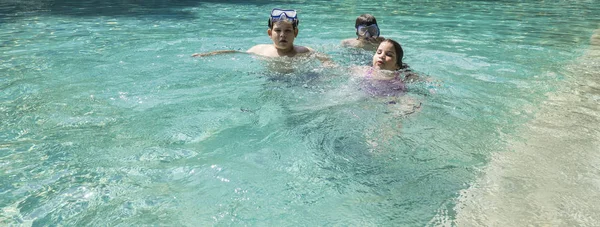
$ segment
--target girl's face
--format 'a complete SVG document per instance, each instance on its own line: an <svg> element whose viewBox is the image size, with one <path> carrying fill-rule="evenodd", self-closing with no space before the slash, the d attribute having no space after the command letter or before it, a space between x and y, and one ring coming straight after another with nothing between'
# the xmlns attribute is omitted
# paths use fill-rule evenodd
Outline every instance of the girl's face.
<svg viewBox="0 0 600 227"><path fill-rule="evenodd" d="M268 34L272 40L274 44L277 49L288 49L293 48L293 43L298 31L298 30L293 27L292 23L288 22L273 22L273 28L268 30Z"/></svg>
<svg viewBox="0 0 600 227"><path fill-rule="evenodd" d="M391 70L396 70L400 67L397 64L397 55L393 43L383 41L379 46L374 56L373 57L373 67L378 69Z"/></svg>

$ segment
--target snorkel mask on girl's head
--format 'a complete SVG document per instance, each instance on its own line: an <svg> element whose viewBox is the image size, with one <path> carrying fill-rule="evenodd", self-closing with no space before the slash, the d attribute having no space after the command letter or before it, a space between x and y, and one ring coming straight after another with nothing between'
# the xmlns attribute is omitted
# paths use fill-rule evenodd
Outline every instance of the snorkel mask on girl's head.
<svg viewBox="0 0 600 227"><path fill-rule="evenodd" d="M268 24L269 28L272 28L274 22L285 21L290 22L292 23L294 28L297 27L299 21L297 17L297 14L295 10L285 10L276 8L272 10L269 20Z"/></svg>
<svg viewBox="0 0 600 227"><path fill-rule="evenodd" d="M377 25L378 24L372 24L367 26L361 25L360 24L357 28L357 34L361 37L365 38L369 38L371 37L375 38L379 37L380 33L380 31Z"/></svg>

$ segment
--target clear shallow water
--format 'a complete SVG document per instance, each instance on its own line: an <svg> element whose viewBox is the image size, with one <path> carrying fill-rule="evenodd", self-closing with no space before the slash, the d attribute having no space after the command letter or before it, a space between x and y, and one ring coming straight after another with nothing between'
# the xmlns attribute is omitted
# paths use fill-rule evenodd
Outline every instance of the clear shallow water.
<svg viewBox="0 0 600 227"><path fill-rule="evenodd" d="M590 39L591 47L571 65L565 66L566 76L576 80L565 84L556 91L548 94L548 99L542 102L533 120L520 129L522 138L509 143L508 148L516 152L493 153L491 161L486 165L486 174L479 179L468 189L461 192L460 203L456 206L459 211L456 221L460 225L486 225L491 223L504 226L526 225L579 226L594 226L599 221L597 215L600 211L598 190L600 172L596 166L599 160L600 136L599 126L600 120L598 116L599 88L598 74L600 67L600 28Z"/></svg>
<svg viewBox="0 0 600 227"><path fill-rule="evenodd" d="M490 214L481 208L493 201L518 200L542 193L528 188L549 188L574 195L554 204L532 202L518 205L523 217L548 217L546 223L594 225L594 208L576 201L600 201L593 193L599 176L593 160L580 165L582 159L597 160L598 145L597 79L595 55L589 53L589 38L600 23L595 16L600 10L593 1L573 3L431 2L427 3L391 2L382 7L355 1L338 1L226 3L181 1L132 4L105 2L4 1L0 5L0 75L2 124L0 130L0 222L4 224L45 225L140 225L432 225L454 223L488 224L511 213ZM383 36L399 40L405 48L405 60L414 70L431 76L439 86L415 83L402 101L422 102L422 110L410 115L399 114L395 105L385 105L385 100L366 97L351 86L351 78L342 69L325 69L313 62L304 62L291 75L268 72L263 61L241 54L194 59L191 53L223 49L246 49L257 43L268 43L265 18L272 7L298 8L301 21L298 43L326 53L343 66L367 63L370 53L340 49L339 40L354 36L353 20L366 11L377 16ZM551 146L556 152L571 151L582 156L561 164L537 161L541 172L517 157L544 157L537 148L547 146L543 135L555 135L567 144L577 142L579 147ZM553 124L547 113L570 117L572 112L555 110L580 109L587 115L575 115L576 124ZM508 168L537 174L526 176L502 172ZM502 194L485 185L485 181L502 185ZM498 203L493 211L506 210L514 204ZM545 210L527 209L534 205L556 207ZM570 184L540 184L549 180ZM476 209L458 209L472 203ZM562 186L586 184L587 188ZM550 195L538 201L554 201ZM568 177L550 178L554 173ZM564 102L572 99L586 102Z"/></svg>

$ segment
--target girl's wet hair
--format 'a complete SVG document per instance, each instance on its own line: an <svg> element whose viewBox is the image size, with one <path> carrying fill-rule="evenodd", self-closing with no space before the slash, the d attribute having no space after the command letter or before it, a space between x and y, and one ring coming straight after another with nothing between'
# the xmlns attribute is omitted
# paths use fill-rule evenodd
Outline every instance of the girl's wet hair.
<svg viewBox="0 0 600 227"><path fill-rule="evenodd" d="M359 28L357 27L361 25L365 26L368 26L373 24L377 24L376 18L370 14L363 14L358 17L357 18L355 24L355 28Z"/></svg>
<svg viewBox="0 0 600 227"><path fill-rule="evenodd" d="M381 43L387 42L393 44L396 54L397 59L396 62L400 70L401 69L406 68L407 66L402 64L404 63L402 62L403 54L403 50L400 44L397 42L391 39L386 39Z"/></svg>

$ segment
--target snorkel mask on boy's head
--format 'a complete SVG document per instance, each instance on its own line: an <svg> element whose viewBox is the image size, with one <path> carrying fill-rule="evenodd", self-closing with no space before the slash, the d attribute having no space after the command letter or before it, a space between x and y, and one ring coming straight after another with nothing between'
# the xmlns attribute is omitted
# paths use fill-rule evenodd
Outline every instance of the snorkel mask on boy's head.
<svg viewBox="0 0 600 227"><path fill-rule="evenodd" d="M359 37L368 38L375 38L379 37L380 33L380 31L377 25L378 24L372 24L367 26L365 25L361 25L357 26L357 34Z"/></svg>
<svg viewBox="0 0 600 227"><path fill-rule="evenodd" d="M291 22L295 29L298 25L299 21L297 17L297 14L295 10L286 10L275 8L274 8L271 13L268 23L269 28L273 28L273 23L281 21L284 21Z"/></svg>

